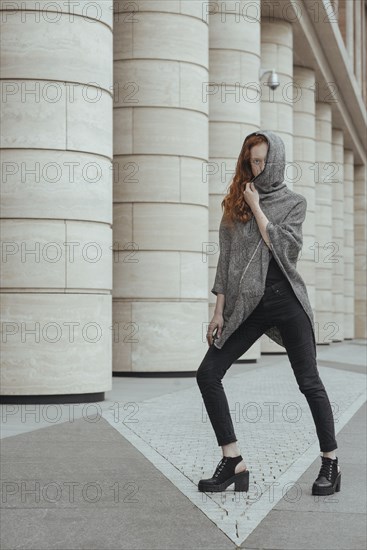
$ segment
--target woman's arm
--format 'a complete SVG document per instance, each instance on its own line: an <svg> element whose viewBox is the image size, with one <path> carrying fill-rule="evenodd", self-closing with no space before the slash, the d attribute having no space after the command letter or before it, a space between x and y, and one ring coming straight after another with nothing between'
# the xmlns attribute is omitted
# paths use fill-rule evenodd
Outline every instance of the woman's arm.
<svg viewBox="0 0 367 550"><path fill-rule="evenodd" d="M223 313L225 301L225 295L218 292L217 295L217 299L215 308L213 316L211 321L208 326L206 337L209 346L213 345L214 339L221 336L224 322L223 319ZM216 331L216 334L214 338L214 331Z"/></svg>
<svg viewBox="0 0 367 550"><path fill-rule="evenodd" d="M220 293L218 293L217 296L216 304L214 312L214 314L219 314L223 315L224 308L225 302L225 295Z"/></svg>

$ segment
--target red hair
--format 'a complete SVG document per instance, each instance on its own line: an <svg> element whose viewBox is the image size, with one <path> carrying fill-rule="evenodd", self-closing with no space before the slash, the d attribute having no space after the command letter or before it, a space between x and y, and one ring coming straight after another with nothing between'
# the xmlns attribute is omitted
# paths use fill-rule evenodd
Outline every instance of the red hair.
<svg viewBox="0 0 367 550"><path fill-rule="evenodd" d="M256 145L263 143L268 143L266 138L261 135L253 135L243 142L241 151L239 155L234 176L232 182L226 195L221 202L221 207L224 208L224 214L226 218L232 222L238 220L245 223L253 217L253 214L250 208L247 204L243 195L244 187L245 183L249 182L254 176L251 168L250 157L251 148Z"/></svg>

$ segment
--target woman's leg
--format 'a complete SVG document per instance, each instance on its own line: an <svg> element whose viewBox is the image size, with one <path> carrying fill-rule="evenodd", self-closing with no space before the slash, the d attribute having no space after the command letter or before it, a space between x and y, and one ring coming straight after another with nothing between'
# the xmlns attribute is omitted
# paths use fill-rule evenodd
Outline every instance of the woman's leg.
<svg viewBox="0 0 367 550"><path fill-rule="evenodd" d="M296 299L292 301L292 313L287 320L277 324L279 329L296 379L300 390L305 396L310 408L313 417L320 446L320 450L327 456L333 457L333 453L337 448L337 443L335 437L335 430L333 414L330 402L325 388L319 375L316 358L316 351L313 338L311 323L306 313L300 303Z"/></svg>
<svg viewBox="0 0 367 550"><path fill-rule="evenodd" d="M230 414L228 403L221 380L234 361L243 355L264 332L267 326L264 320L262 303L261 301L251 314L227 340L221 349L216 348L214 344L210 346L197 371L196 377L206 409L217 439L218 445L222 446L223 456L238 456L239 452L236 444L237 440Z"/></svg>

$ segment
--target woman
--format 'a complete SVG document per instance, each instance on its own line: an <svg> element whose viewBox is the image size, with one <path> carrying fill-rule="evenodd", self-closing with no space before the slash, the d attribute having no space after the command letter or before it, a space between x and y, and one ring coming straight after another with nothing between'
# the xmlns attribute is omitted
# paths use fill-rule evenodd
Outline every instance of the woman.
<svg viewBox="0 0 367 550"><path fill-rule="evenodd" d="M313 313L304 281L295 268L303 244L302 227L307 208L307 202L304 196L290 190L284 182L285 160L285 148L282 139L273 132L265 130L249 134L243 144L238 160L234 177L228 192L222 203L224 211L219 230L220 251L214 284L212 291L217 297L214 315L208 327L207 338L209 348L198 369L196 376L206 409L223 456L211 478L200 480L198 486L199 491L215 492L224 490L234 482L234 490L248 491L249 472L239 451L227 400L221 381L229 367L251 347L263 333L285 348L300 390L308 402L314 421L322 455L320 472L312 487L312 495L328 495L340 490L341 474L335 452L337 448L332 408L317 368Z"/></svg>

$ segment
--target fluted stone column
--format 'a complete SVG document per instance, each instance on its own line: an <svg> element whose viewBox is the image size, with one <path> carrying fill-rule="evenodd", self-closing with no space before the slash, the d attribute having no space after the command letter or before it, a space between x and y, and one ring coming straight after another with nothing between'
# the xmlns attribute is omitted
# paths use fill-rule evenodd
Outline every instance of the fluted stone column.
<svg viewBox="0 0 367 550"><path fill-rule="evenodd" d="M115 102L114 107L114 260L113 318L114 334L113 372L195 371L207 347L205 336L208 322L208 270L207 255L211 250L208 235L208 182L203 176L208 158L208 103L204 97L208 79L208 24L204 17L201 2L115 2L114 51Z"/></svg>
<svg viewBox="0 0 367 550"><path fill-rule="evenodd" d="M5 400L36 402L49 395L56 402L82 395L83 400L103 399L103 392L111 389L112 255L112 188L111 184L112 148L112 23L111 0L98 0L90 10L84 2L4 2L0 3L2 26L2 135L1 140L3 171L1 204L2 264L1 320L3 332L1 374L1 392Z"/></svg>
<svg viewBox="0 0 367 550"><path fill-rule="evenodd" d="M329 259L333 250L332 237L332 186L330 182L332 170L332 118L331 105L323 102L316 102L316 155L315 178L316 218L315 231L316 235L315 248L315 272L316 276L315 307L314 313L315 317L316 340L317 344L329 344L335 327L333 323L332 264Z"/></svg>
<svg viewBox="0 0 367 550"><path fill-rule="evenodd" d="M333 161L329 179L332 187L332 241L333 245L330 249L330 254L327 259L332 262L332 281L333 303L333 319L334 329L331 335L332 341L341 341L344 337L344 201L344 143L343 130L332 128L332 153Z"/></svg>
<svg viewBox="0 0 367 550"><path fill-rule="evenodd" d="M354 155L352 150L344 149L344 181L343 185L344 195L344 294L344 339L353 339L355 334L354 321L355 312L354 311L354 253Z"/></svg>
<svg viewBox="0 0 367 550"><path fill-rule="evenodd" d="M355 338L367 338L366 319L366 312L367 308L366 297L366 251L367 247L366 236L367 204L367 170L365 165L354 165L354 219L355 241L355 334Z"/></svg>
<svg viewBox="0 0 367 550"><path fill-rule="evenodd" d="M280 86L274 91L264 84L269 75L264 75L262 80L261 127L275 131L283 140L285 144L287 166L285 177L286 182L291 190L293 186L294 169L292 165L293 159L293 34L292 23L279 19L269 21L264 19L261 25L261 67L268 69L275 69L280 79ZM261 353L285 353L287 351L264 334L261 339Z"/></svg>
<svg viewBox="0 0 367 550"><path fill-rule="evenodd" d="M222 213L221 202L233 178L239 153L246 135L260 128L260 89L259 80L260 58L260 2L244 1L236 5L230 2L214 3L209 15L209 61L210 71L209 80L211 84L209 100L210 114L209 129L210 157L208 166L209 174L209 241L216 244L209 258L209 291L213 285L219 253L219 243L218 230ZM260 355L260 341L258 341L238 359L257 359ZM216 297L210 292L210 317L213 315Z"/></svg>
<svg viewBox="0 0 367 550"><path fill-rule="evenodd" d="M315 307L315 271L316 267L314 249L316 237L315 232L315 129L315 75L314 70L294 65L294 71L295 99L293 113L294 135L294 159L295 175L293 189L307 198L307 211L305 220L303 224L303 247L297 265L297 269L306 283L312 309Z"/></svg>

